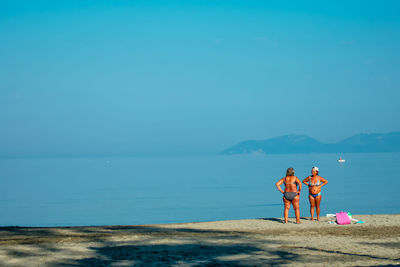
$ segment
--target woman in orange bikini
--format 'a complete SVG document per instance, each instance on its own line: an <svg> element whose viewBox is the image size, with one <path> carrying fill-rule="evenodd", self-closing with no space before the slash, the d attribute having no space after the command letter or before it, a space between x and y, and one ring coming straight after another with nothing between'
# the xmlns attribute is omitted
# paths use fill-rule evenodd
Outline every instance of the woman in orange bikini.
<svg viewBox="0 0 400 267"><path fill-rule="evenodd" d="M288 168L286 172L286 176L280 180L275 184L279 191L283 194L284 210L284 217L285 223L288 223L288 213L290 208L290 204L292 204L295 211L296 223L300 224L300 216L299 203L301 187L302 187L300 180L294 175L294 168ZM283 183L285 186L285 191L280 187ZM297 191L297 184L300 187Z"/></svg>
<svg viewBox="0 0 400 267"><path fill-rule="evenodd" d="M303 183L309 187L309 196L310 208L311 220L314 220L314 207L316 207L317 220L319 221L320 219L320 205L322 196L321 195L321 187L326 185L329 182L327 180L323 178L318 175L319 171L320 170L316 167L312 167L311 171L312 175L307 177L303 181Z"/></svg>

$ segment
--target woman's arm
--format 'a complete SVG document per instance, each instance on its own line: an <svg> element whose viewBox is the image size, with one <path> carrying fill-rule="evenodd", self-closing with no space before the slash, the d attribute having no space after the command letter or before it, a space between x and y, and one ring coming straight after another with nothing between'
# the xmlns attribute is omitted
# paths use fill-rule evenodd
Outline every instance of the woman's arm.
<svg viewBox="0 0 400 267"><path fill-rule="evenodd" d="M325 179L321 177L320 176L320 180L323 184L322 183L321 187L326 185L327 183L328 185L328 181Z"/></svg>
<svg viewBox="0 0 400 267"><path fill-rule="evenodd" d="M302 183L306 185L309 185L306 183L310 180L310 176L309 176L303 180Z"/></svg>
<svg viewBox="0 0 400 267"><path fill-rule="evenodd" d="M275 184L278 190L282 193L283 193L285 192L281 189L280 185L284 184L283 183L284 178L283 180L283 178L281 179Z"/></svg>
<svg viewBox="0 0 400 267"><path fill-rule="evenodd" d="M302 185L299 179L297 178L299 177L296 177L296 181L299 186L298 194L299 193L300 194L302 187Z"/></svg>

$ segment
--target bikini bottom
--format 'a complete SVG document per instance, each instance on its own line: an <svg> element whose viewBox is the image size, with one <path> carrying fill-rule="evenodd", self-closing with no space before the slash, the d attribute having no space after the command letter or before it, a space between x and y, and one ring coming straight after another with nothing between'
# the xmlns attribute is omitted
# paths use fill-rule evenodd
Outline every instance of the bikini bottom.
<svg viewBox="0 0 400 267"><path fill-rule="evenodd" d="M316 197L321 195L321 192L317 193L319 194L308 194L314 198L316 198Z"/></svg>
<svg viewBox="0 0 400 267"><path fill-rule="evenodd" d="M299 194L296 192L284 192L284 196L286 200L287 199L289 201L293 201L293 199Z"/></svg>

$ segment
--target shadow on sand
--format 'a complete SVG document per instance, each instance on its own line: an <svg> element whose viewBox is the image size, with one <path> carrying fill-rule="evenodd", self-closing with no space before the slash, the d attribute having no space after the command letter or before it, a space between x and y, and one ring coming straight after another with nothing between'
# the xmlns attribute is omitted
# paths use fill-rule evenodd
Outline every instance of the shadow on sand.
<svg viewBox="0 0 400 267"><path fill-rule="evenodd" d="M58 259L44 265L49 266L155 266L189 265L206 266L237 266L260 265L282 264L294 261L298 258L298 254L289 252L285 249L273 249L266 251L262 244L277 244L276 241L266 240L251 242L247 239L243 240L243 233L235 231L222 231L179 228L168 228L152 226L106 226L104 227L44 228L26 228L12 227L0 228L0 249L9 259L16 258L27 258L31 259L52 253L71 253L56 246L61 242L87 244L88 253L78 259L70 258ZM136 241L112 241L119 237L135 237ZM32 252L20 248L21 245L34 246L36 251ZM0 261L0 265L8 263ZM8 245L18 245L18 247Z"/></svg>
<svg viewBox="0 0 400 267"><path fill-rule="evenodd" d="M275 240L273 237L245 232L235 231L206 230L183 228L159 227L151 225L147 226L120 226L86 227L40 228L0 227L0 252L3 256L0 260L0 266L7 265L16 259L27 264L46 266L174 266L179 265L202 266L267 266L291 264L298 262L302 264L312 263L316 264L324 262L335 264L347 264L358 260L367 261L378 261L382 263L395 259L369 255L364 253L359 254L319 248L306 247ZM382 243L382 246L398 248L398 242ZM270 218L265 218L265 220L281 223L282 219ZM75 256L77 250L86 252ZM59 246L60 242L69 246ZM25 248L35 248L30 250ZM315 257L316 252L319 256Z"/></svg>

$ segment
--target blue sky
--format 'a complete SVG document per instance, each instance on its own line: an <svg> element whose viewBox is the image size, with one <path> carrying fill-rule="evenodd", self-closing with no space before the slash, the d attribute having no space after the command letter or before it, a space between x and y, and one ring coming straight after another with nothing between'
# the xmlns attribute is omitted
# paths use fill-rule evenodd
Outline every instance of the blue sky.
<svg viewBox="0 0 400 267"><path fill-rule="evenodd" d="M127 152L134 154L160 154L215 153L246 139L264 139L287 134L305 134L325 142L335 142L357 133L399 131L400 65L400 1L337 1L326 3L319 1L71 1L0 1L0 14L0 147L2 154L57 154Z"/></svg>

